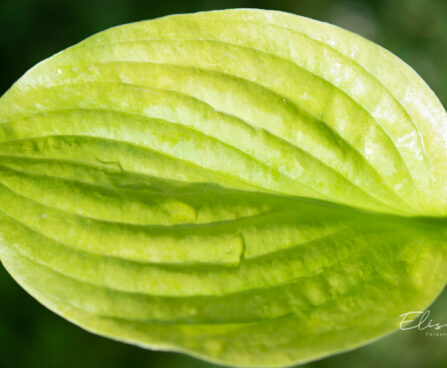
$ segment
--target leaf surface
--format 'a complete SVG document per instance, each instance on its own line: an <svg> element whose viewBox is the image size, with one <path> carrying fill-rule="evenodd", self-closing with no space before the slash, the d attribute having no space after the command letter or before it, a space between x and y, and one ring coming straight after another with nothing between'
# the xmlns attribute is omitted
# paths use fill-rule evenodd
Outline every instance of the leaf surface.
<svg viewBox="0 0 447 368"><path fill-rule="evenodd" d="M218 363L240 366L284 366L307 361L362 345L398 328L401 314L429 306L447 282L447 159L447 115L437 98L413 70L392 54L363 38L331 25L281 12L254 10L228 10L168 17L120 26L104 31L34 66L0 98L0 260L16 281L45 306L89 331L149 348L181 351Z"/></svg>

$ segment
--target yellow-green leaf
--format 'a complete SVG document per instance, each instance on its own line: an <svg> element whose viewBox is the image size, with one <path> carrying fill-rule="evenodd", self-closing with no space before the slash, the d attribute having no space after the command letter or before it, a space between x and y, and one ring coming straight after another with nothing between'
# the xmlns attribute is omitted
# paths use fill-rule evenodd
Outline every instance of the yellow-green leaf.
<svg viewBox="0 0 447 368"><path fill-rule="evenodd" d="M389 52L355 34L324 23L281 12L254 10L228 10L167 17L121 26L104 31L34 66L0 98L0 260L17 282L45 306L91 332L153 349L181 351L218 363L239 366L283 366L303 362L362 345L398 328L403 313L428 307L447 282L447 115L436 96L410 67Z"/></svg>

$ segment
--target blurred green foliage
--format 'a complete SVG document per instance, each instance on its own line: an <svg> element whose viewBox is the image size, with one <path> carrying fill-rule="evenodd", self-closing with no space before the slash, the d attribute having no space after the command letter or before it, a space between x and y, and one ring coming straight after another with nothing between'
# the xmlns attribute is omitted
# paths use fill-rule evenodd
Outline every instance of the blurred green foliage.
<svg viewBox="0 0 447 368"><path fill-rule="evenodd" d="M427 81L446 107L447 101L447 0L368 0L348 1L326 0L171 0L158 1L144 0L0 0L0 95L28 69L37 62L81 40L94 33L115 25L172 14L225 8L248 7L283 10L336 24L365 36L395 53L413 67ZM148 351L102 338L88 333L58 317L41 306L29 296L9 277L4 269L0 267L0 368L69 368L73 367L94 368L102 367L115 368L193 368L216 367L180 354ZM447 336L429 337L423 331L411 330L397 332L365 347L308 364L306 368L360 367L365 368L423 368L445 367L447 362ZM431 316L434 322L447 323L447 291L431 306Z"/></svg>

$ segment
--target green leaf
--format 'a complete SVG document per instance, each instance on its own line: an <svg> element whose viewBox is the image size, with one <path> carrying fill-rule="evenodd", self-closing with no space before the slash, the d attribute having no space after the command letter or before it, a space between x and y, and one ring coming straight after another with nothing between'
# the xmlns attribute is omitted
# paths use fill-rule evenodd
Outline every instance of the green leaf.
<svg viewBox="0 0 447 368"><path fill-rule="evenodd" d="M327 24L285 13L257 10L228 10L168 17L116 27L96 35L32 67L0 100L0 259L6 268L22 287L48 308L91 332L154 349L181 351L218 363L241 366L281 366L300 363L365 344L399 327L401 313L427 308L447 282L447 115L437 98L412 69L386 50L356 35Z"/></svg>

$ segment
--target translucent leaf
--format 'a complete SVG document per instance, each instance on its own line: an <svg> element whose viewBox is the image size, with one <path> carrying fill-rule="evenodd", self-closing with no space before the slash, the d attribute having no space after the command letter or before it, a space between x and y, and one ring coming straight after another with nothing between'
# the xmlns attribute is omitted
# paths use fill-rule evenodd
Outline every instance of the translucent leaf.
<svg viewBox="0 0 447 368"><path fill-rule="evenodd" d="M0 100L0 259L8 271L30 294L53 311L92 332L153 349L181 351L218 363L241 366L283 366L307 361L364 344L398 328L403 313L428 307L447 282L447 115L434 94L410 67L382 48L358 36L331 25L285 13L256 10L229 10L174 16L116 27L98 34L32 67Z"/></svg>

